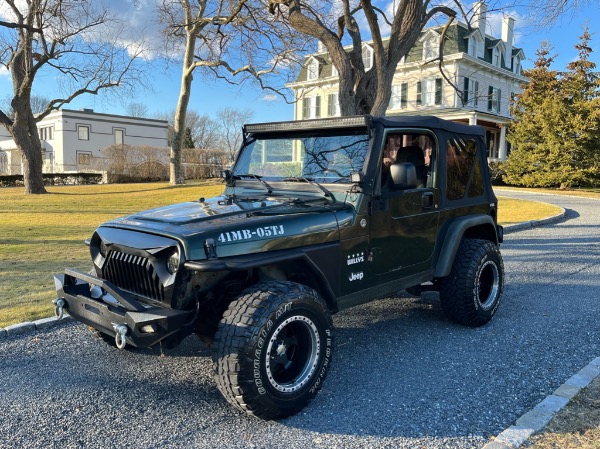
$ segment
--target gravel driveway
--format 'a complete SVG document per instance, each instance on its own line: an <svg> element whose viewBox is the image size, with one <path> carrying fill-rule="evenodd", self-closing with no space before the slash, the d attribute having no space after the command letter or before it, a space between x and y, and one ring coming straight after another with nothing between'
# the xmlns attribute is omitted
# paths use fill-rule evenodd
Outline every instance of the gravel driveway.
<svg viewBox="0 0 600 449"><path fill-rule="evenodd" d="M339 313L333 318L337 331L333 365L323 389L311 405L298 415L279 422L264 422L232 410L213 385L210 351L192 336L162 358L158 350L118 351L101 342L79 324L71 324L44 331L0 340L0 448L56 447L219 448L480 448L493 436L502 431L600 353L600 201L556 196L535 196L505 192L499 194L554 203L567 209L566 219L560 223L508 234L502 247L506 272L506 290L498 314L486 327L474 329L458 326L445 319L435 293L427 293L424 298L388 298Z"/></svg>

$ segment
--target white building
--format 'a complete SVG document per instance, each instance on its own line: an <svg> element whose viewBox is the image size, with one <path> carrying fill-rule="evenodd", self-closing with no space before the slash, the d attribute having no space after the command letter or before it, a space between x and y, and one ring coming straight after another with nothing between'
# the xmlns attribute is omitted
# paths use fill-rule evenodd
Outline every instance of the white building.
<svg viewBox="0 0 600 449"><path fill-rule="evenodd" d="M110 146L124 144L132 146L167 147L168 121L98 113L90 109L76 110L61 109L52 112L37 124L44 160L43 173L84 172L91 169L92 158L101 157L101 150ZM0 126L0 174L23 174L21 155L11 137L4 128Z"/></svg>
<svg viewBox="0 0 600 449"><path fill-rule="evenodd" d="M514 96L522 91L522 85L528 81L522 73L521 61L526 57L521 49L513 47L514 19L507 17L503 18L501 39L495 38L486 33L487 5L480 1L476 6L475 24L470 32L466 24L456 23L448 28L443 49L443 71L454 86L447 82L440 72L438 56L442 27L435 27L423 30L420 38L405 58L398 64L393 81L392 96L386 115L433 115L441 118L485 127L490 160L505 160L510 146L506 140L506 126L512 118L508 109ZM324 50L306 57L303 67L296 82L287 85L294 90L296 100L294 115L296 120L339 115L338 92L338 75L328 55ZM362 49L363 61L367 70L373 65L373 49L370 42L365 42Z"/></svg>

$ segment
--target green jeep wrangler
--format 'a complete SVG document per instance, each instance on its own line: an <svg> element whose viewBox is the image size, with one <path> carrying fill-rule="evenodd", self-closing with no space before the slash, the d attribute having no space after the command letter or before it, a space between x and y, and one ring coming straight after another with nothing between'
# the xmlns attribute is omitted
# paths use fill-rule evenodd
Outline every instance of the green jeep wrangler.
<svg viewBox="0 0 600 449"><path fill-rule="evenodd" d="M227 400L237 408L264 419L280 419L301 410L320 390L332 360L333 340L332 313L405 290L415 295L426 289L438 291L442 307L448 319L467 326L481 326L493 318L503 294L504 272L499 246L503 229L497 225L497 201L490 184L482 129L430 117L359 117L245 125L243 143L232 169L225 172L226 187L223 194L138 213L102 224L88 240L93 266L91 274L69 269L55 277L58 298L54 301L58 317L66 312L118 347L173 347L192 332L212 344L216 384Z"/></svg>

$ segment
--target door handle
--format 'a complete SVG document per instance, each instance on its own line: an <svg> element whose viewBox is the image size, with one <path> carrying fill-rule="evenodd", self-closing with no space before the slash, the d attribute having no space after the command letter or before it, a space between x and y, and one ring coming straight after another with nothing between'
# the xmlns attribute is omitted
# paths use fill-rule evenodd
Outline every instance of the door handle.
<svg viewBox="0 0 600 449"><path fill-rule="evenodd" d="M422 204L421 204L423 209L429 209L433 208L434 204L434 197L433 192L425 192L427 193L423 193L422 198Z"/></svg>

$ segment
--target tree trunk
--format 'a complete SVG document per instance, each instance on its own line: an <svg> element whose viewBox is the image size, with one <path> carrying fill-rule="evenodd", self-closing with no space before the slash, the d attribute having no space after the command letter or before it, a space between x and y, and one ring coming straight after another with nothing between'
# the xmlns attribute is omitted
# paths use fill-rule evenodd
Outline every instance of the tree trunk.
<svg viewBox="0 0 600 449"><path fill-rule="evenodd" d="M30 109L19 110L17 108L11 128L11 132L18 150L21 152L23 167L24 185L26 194L42 194L47 193L43 183L42 170L43 163L42 158L41 143L39 139L36 123Z"/></svg>
<svg viewBox="0 0 600 449"><path fill-rule="evenodd" d="M198 25L191 25L191 18L189 6L185 1L183 7L188 21L186 29L186 46L182 66L182 78L178 102L175 113L173 131L173 138L170 155L170 185L185 184L185 175L181 160L184 137L186 127L185 122L191 91L191 86L193 78L194 64L194 53L196 40L196 36Z"/></svg>

